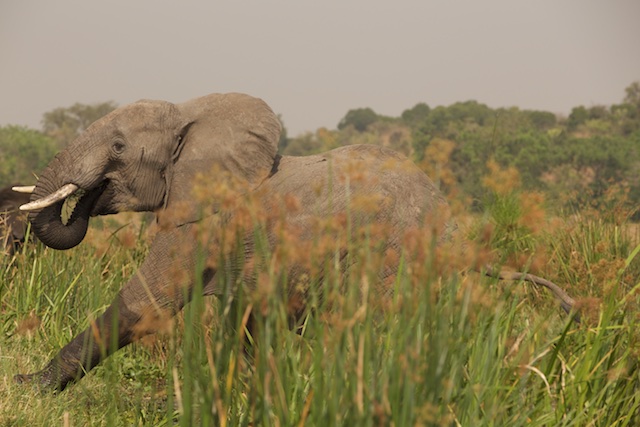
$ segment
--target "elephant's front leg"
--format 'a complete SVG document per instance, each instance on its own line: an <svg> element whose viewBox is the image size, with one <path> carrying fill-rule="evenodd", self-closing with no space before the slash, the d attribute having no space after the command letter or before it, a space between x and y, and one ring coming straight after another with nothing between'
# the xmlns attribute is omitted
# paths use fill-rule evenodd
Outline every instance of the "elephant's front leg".
<svg viewBox="0 0 640 427"><path fill-rule="evenodd" d="M33 374L15 376L17 382L34 382L46 389L62 390L71 382L80 379L90 370L114 352L145 335L157 331L162 320L172 316L179 311L190 297L193 283L194 263L193 248L186 248L180 245L187 242L190 234L185 228L181 227L172 231L159 233L152 244L150 252L138 271L123 288L109 308L84 331L63 348L47 365L43 370Z"/></svg>
<svg viewBox="0 0 640 427"><path fill-rule="evenodd" d="M51 389L61 391L71 382L81 378L107 356L130 343L134 337L131 320L135 317L134 313L128 312L119 295L109 308L84 331L67 344L47 365L43 370L32 374L18 374L15 378L18 383L29 382L34 382L46 389Z"/></svg>

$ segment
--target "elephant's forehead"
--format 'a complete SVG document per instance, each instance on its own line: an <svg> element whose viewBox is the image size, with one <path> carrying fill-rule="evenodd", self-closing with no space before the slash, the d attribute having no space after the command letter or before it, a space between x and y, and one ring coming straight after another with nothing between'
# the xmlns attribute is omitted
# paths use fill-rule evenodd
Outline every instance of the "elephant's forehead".
<svg viewBox="0 0 640 427"><path fill-rule="evenodd" d="M119 110L114 118L114 122L122 131L140 131L159 130L161 131L173 129L179 120L179 113L173 104L162 101L141 101L118 109Z"/></svg>

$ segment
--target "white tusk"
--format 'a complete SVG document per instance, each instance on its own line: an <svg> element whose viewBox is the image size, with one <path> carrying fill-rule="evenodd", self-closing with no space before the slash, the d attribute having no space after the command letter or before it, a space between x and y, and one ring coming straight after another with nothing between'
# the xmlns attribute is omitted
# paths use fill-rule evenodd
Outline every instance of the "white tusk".
<svg viewBox="0 0 640 427"><path fill-rule="evenodd" d="M47 196L29 203L20 206L20 210L25 211L30 211L44 208L52 205L60 201L65 199L69 196L77 191L79 187L77 185L69 183L60 188L56 191Z"/></svg>
<svg viewBox="0 0 640 427"><path fill-rule="evenodd" d="M34 192L35 188L35 186L16 186L12 187L12 189L13 191L21 193L25 193L30 194Z"/></svg>

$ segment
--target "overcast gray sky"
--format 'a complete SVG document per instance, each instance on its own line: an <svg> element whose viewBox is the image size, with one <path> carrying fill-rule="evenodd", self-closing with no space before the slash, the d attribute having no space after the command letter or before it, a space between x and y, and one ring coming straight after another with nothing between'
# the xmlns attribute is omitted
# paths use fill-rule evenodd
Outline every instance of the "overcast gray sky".
<svg viewBox="0 0 640 427"><path fill-rule="evenodd" d="M322 127L333 129L350 108L370 107L380 114L396 116L421 101L433 107L473 99L493 107L512 106L568 114L573 106L620 103L626 86L640 78L640 0L478 0L474 1L416 0L280 0L212 1L112 0L105 2L78 0L37 1L3 0L0 6L0 125L17 124L38 128L43 113L57 107L112 100L121 105L143 98L161 99L178 102L213 92L241 91L263 98L282 116L290 136Z"/></svg>

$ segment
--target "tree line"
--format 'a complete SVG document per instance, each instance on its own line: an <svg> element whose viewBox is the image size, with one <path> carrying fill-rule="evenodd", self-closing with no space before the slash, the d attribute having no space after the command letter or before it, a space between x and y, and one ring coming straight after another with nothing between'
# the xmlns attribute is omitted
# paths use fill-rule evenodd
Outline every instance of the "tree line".
<svg viewBox="0 0 640 427"><path fill-rule="evenodd" d="M381 116L369 107L349 110L334 129L321 128L295 137L288 137L285 126L279 144L281 153L289 155L307 155L350 144L374 144L389 147L412 157L450 197L458 197L479 208L487 192L482 180L495 168L515 168L521 187L525 190L541 192L559 208L579 209L605 203L613 189L620 190L629 206L639 206L640 199L640 82L634 82L626 88L622 102L609 106L576 106L566 118L547 111L525 110L516 107L495 109L474 100L433 107L421 102L406 110L398 117ZM17 126L0 127L0 186L16 183L30 183L58 151L75 138L94 121L117 108L113 101L90 105L77 103L69 107L57 108L44 114L40 130Z"/></svg>
<svg viewBox="0 0 640 427"><path fill-rule="evenodd" d="M362 143L376 144L392 148L411 156L449 195L463 197L467 202L479 207L486 194L483 178L491 173L491 166L517 169L522 190L542 192L557 208L577 210L586 206L595 207L607 201L613 189L620 190L630 206L638 206L640 198L640 82L634 82L627 87L621 103L609 106L575 106L566 118L547 111L525 110L515 107L494 109L476 101L458 102L448 106L431 107L423 102L402 112L401 117L390 117L377 114L369 107L349 110L333 131L323 128L280 142L284 154L301 155L319 152L345 144Z"/></svg>
<svg viewBox="0 0 640 427"><path fill-rule="evenodd" d="M22 126L11 125L0 127L0 180L0 188L14 184L33 184L38 174L60 150L82 133L90 124L117 108L117 104L110 101L91 105L77 103L69 107L60 107L45 113L42 119L42 128L38 130Z"/></svg>

